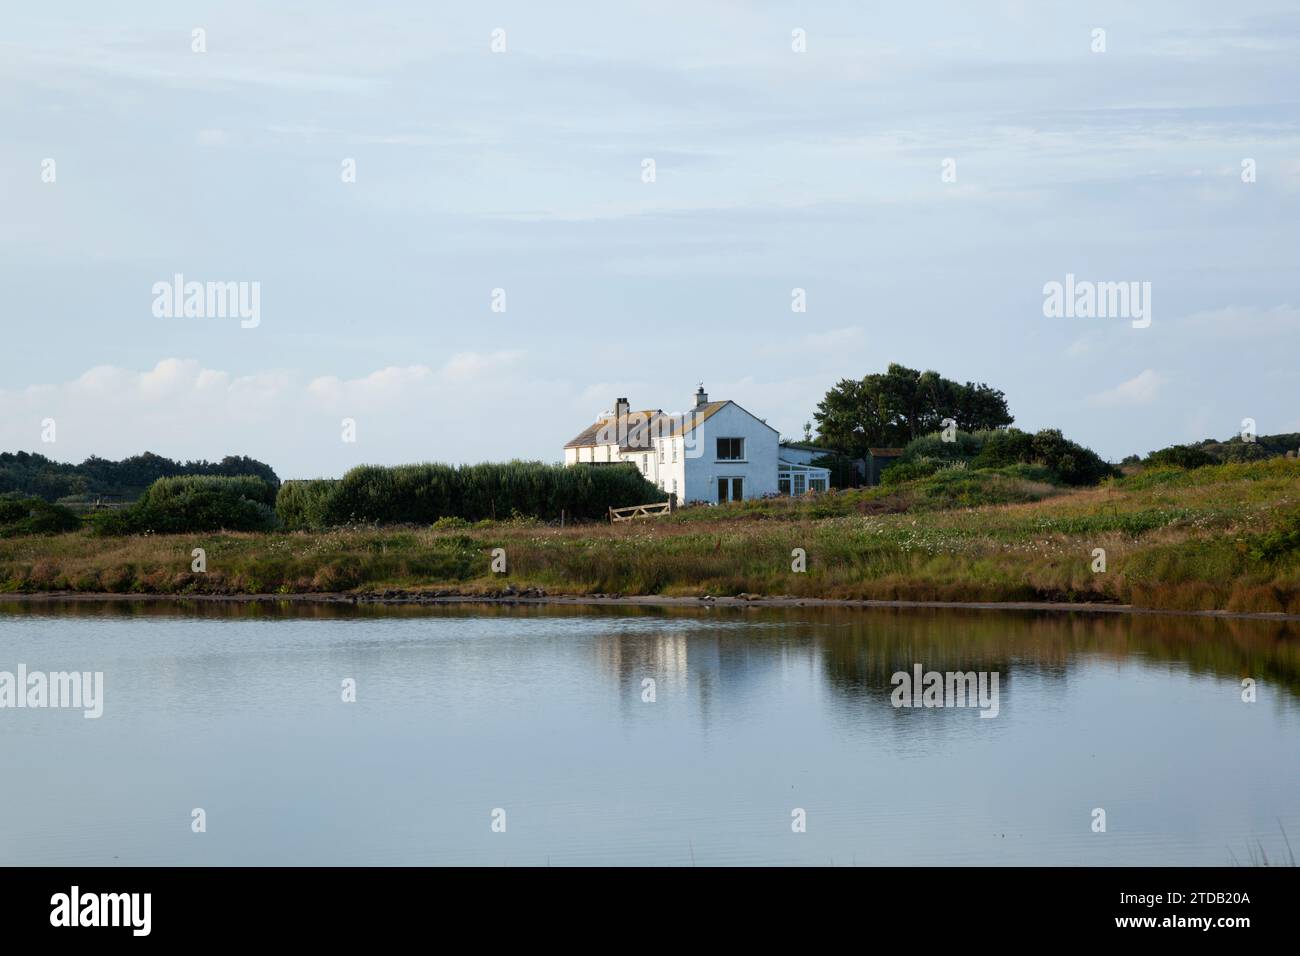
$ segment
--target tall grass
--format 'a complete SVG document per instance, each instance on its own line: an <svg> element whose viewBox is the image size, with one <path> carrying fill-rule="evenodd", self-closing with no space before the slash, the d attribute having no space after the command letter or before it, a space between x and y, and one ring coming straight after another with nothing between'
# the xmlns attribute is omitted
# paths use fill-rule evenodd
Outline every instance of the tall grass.
<svg viewBox="0 0 1300 956"><path fill-rule="evenodd" d="M285 482L275 505L285 527L315 529L353 524L430 524L444 518L458 518L473 522L522 516L551 520L564 515L574 519L604 518L608 508L662 501L667 495L645 480L632 464L570 467L533 462L515 461L461 466L430 463L390 467L367 465L354 468L338 481Z"/></svg>
<svg viewBox="0 0 1300 956"><path fill-rule="evenodd" d="M311 480L288 480L281 484L275 503L276 512L284 527L299 529L313 529L326 527L329 521L329 509L334 490L338 483L337 479L315 479Z"/></svg>
<svg viewBox="0 0 1300 956"><path fill-rule="evenodd" d="M142 505L160 508L172 507L187 499L198 495L211 493L241 497L273 507L276 501L277 490L274 485L259 477L253 476L201 476L162 477L149 486L139 500Z"/></svg>

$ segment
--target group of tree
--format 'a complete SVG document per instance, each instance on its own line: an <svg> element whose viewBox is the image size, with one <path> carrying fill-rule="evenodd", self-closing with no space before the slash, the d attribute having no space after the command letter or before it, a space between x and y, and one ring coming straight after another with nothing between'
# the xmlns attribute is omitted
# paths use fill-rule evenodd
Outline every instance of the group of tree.
<svg viewBox="0 0 1300 956"><path fill-rule="evenodd" d="M1022 466L1039 469L1047 479L1069 485L1093 484L1119 472L1091 450L1065 438L1058 429L1044 429L1032 434L1010 427L1014 421L1003 392L984 383L953 381L932 370L918 371L893 362L884 373L868 374L859 380L843 379L827 392L814 414L818 427L817 443L857 459L866 455L871 447L903 447L902 458L884 473L891 483L929 475L946 468L1001 469Z"/></svg>
<svg viewBox="0 0 1300 956"><path fill-rule="evenodd" d="M1199 443L1174 445L1151 452L1144 458L1133 455L1124 459L1123 464L1140 464L1147 467L1176 466L1186 468L1196 468L1212 465L1300 455L1300 433L1281 433L1283 434L1254 436L1250 441L1238 435L1226 440L1206 439Z"/></svg>
<svg viewBox="0 0 1300 956"><path fill-rule="evenodd" d="M11 497L37 497L50 502L81 499L104 495L133 499L137 498L158 479L185 476L256 476L277 487L280 479L269 465L245 456L228 456L217 462L202 460L180 462L148 452L116 461L93 456L78 464L58 462L40 454L23 452L11 453L0 453L0 495Z"/></svg>
<svg viewBox="0 0 1300 956"><path fill-rule="evenodd" d="M957 463L979 469L1025 465L1044 468L1056 480L1066 484L1091 484L1120 472L1089 449L1067 440L1058 429L1045 429L1032 434L1010 427L1014 421L1003 392L983 383L958 383L930 370L923 372L894 363L883 372L840 381L827 392L814 413L818 432L815 443L826 448L829 456L818 464L865 457L871 447L903 447L906 453L890 470L893 482L921 477ZM1198 443L1174 445L1152 452L1144 458L1134 455L1124 459L1122 465L1193 468L1225 463L1300 456L1300 433L1252 436L1238 435L1226 440L1207 439Z"/></svg>
<svg viewBox="0 0 1300 956"><path fill-rule="evenodd" d="M970 382L963 384L943 377L934 371L919 371L894 363L883 373L868 374L860 380L843 379L827 392L814 413L818 431L817 442L859 459L872 447L901 447L921 436L943 430L948 419L961 431L974 432L1005 428L1014 423L1004 393L985 384Z"/></svg>

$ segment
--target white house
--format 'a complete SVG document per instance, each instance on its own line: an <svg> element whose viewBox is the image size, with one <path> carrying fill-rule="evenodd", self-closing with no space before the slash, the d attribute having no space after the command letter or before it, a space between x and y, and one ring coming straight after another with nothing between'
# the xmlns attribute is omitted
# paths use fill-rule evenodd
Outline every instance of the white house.
<svg viewBox="0 0 1300 956"><path fill-rule="evenodd" d="M626 398L617 399L613 410L601 414L595 423L565 445L565 465L600 464L623 461L635 464L646 478L684 503L699 502L717 503L779 494L801 494L811 490L825 490L829 485L829 470L783 459L778 432L733 401L710 402L701 385L689 412L668 414L659 409L632 410Z"/></svg>

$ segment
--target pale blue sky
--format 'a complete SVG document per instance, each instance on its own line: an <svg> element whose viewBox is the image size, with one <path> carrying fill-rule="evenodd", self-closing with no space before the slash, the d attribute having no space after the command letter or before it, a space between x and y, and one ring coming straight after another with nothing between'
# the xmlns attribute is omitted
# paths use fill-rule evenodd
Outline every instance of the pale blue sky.
<svg viewBox="0 0 1300 956"><path fill-rule="evenodd" d="M1248 415L1263 433L1300 430L1295 363L1300 350L1300 10L1291 2L656 3L301 3L86 3L8 5L0 31L0 259L5 349L0 354L0 448L35 450L66 461L151 450L181 458L255 454L286 476L337 474L358 461L549 459L619 394L641 407L684 408L698 380L794 436L828 386L900 362L1002 387L1022 428L1057 426L1112 459L1179 441L1233 434ZM154 318L151 286L179 272L191 279L261 282L261 325L245 331L236 319ZM1065 278L1152 282L1153 324L1141 330L1120 319L1045 319L1042 285ZM808 313L790 312L791 288L807 289ZM358 442L340 442L340 418L356 418ZM495 287L507 289L507 313L489 311ZM356 158L357 182L340 182L343 159ZM193 28L206 29L207 53L191 52ZM493 29L505 29L507 53L490 52ZM1257 183L1240 181L1245 157L1257 161ZM57 421L57 442L40 442L45 417ZM1106 53L1091 52L1093 28L1106 29ZM957 160L957 183L940 181L946 157ZM807 53L791 51L793 29L807 31ZM657 161L657 182L641 182L645 157ZM57 181L41 182L43 159L56 160Z"/></svg>

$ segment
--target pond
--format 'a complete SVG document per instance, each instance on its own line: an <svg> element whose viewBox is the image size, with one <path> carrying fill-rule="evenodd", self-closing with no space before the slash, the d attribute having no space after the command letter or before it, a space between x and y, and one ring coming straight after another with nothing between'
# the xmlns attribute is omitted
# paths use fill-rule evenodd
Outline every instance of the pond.
<svg viewBox="0 0 1300 956"><path fill-rule="evenodd" d="M1300 838L1300 639L1294 622L1075 613L804 608L416 607L236 603L22 602L0 603L0 864L93 865L895 865L1228 865L1286 861ZM84 676L80 703L66 676Z"/></svg>

